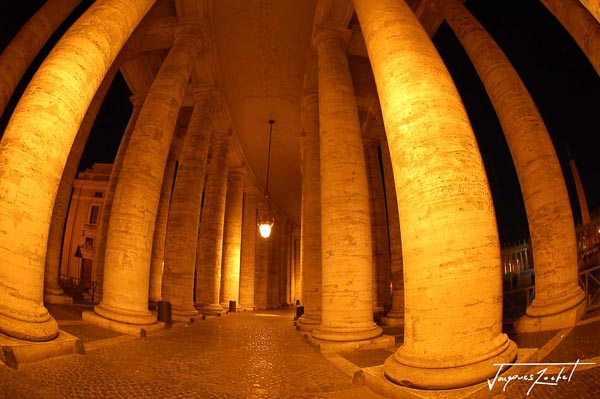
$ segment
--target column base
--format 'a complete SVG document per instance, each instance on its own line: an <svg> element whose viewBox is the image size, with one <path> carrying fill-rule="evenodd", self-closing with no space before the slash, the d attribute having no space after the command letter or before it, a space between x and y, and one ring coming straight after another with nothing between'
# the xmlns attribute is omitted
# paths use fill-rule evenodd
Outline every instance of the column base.
<svg viewBox="0 0 600 399"><path fill-rule="evenodd" d="M73 304L73 298L66 295L60 295L50 294L46 293L44 296L44 302L48 304Z"/></svg>
<svg viewBox="0 0 600 399"><path fill-rule="evenodd" d="M373 323L371 327L359 330L357 329L329 327L322 325L312 331L312 336L316 339L324 341L343 342L359 341L373 339L382 335L383 331L380 327Z"/></svg>
<svg viewBox="0 0 600 399"><path fill-rule="evenodd" d="M64 295L64 291L57 283L56 287L45 287L44 290L44 295L54 295L59 296Z"/></svg>
<svg viewBox="0 0 600 399"><path fill-rule="evenodd" d="M302 332L311 332L321 324L321 320L316 318L304 315L297 320L297 322L298 330Z"/></svg>
<svg viewBox="0 0 600 399"><path fill-rule="evenodd" d="M353 352L362 350L383 349L393 349L395 346L395 337L388 335L384 335L371 339L352 341L338 342L340 341L326 341L314 338L311 334L307 333L304 339L308 341L310 345L316 347L319 352L323 354L330 354L346 352Z"/></svg>
<svg viewBox="0 0 600 399"><path fill-rule="evenodd" d="M364 368L354 373L353 382L356 385L361 385L365 386L375 393L393 399L483 399L504 397L501 396L504 383L496 382L491 389L487 381L461 388L453 389L435 390L419 389L411 388L396 384L386 378L383 365ZM517 362L524 362L531 361L532 351L518 349ZM511 375L515 374L513 369L509 368L499 376L506 378ZM493 375L489 380L493 380Z"/></svg>
<svg viewBox="0 0 600 399"><path fill-rule="evenodd" d="M23 309L23 313L28 314L34 313L33 317L29 316L31 320L25 320L0 313L0 333L19 340L38 342L49 341L55 339L58 335L59 329L56 321L43 306L38 306L32 311L29 309ZM17 310L14 314L18 314Z"/></svg>
<svg viewBox="0 0 600 399"><path fill-rule="evenodd" d="M107 319L116 321L127 324L151 325L157 322L157 316L148 310L142 311L128 310L114 307L101 302L100 304L94 307L94 311L99 315Z"/></svg>
<svg viewBox="0 0 600 399"><path fill-rule="evenodd" d="M80 339L59 329L57 337L51 341L39 342L33 342L16 339L0 334L0 361L7 366L18 370L19 365L70 354L85 354L84 346Z"/></svg>
<svg viewBox="0 0 600 399"><path fill-rule="evenodd" d="M539 316L533 316L526 314L514 322L513 327L516 333L535 332L556 330L576 325L579 320L584 316L586 309L586 304L584 299L580 303L571 308L555 314Z"/></svg>
<svg viewBox="0 0 600 399"><path fill-rule="evenodd" d="M198 308L198 312L201 314L206 315L221 316L224 312L224 308L219 304L207 304L209 305L204 305Z"/></svg>
<svg viewBox="0 0 600 399"><path fill-rule="evenodd" d="M482 355L474 362L462 365L443 367L432 367L433 360L423 366L415 365L415 359L408 358L405 361L401 346L396 352L385 361L383 370L387 379L396 384L410 388L438 390L443 390L468 387L482 382L489 378L493 378L498 369L493 363L511 363L517 356L517 345L505 336L506 340L487 354ZM470 361L466 358L465 362Z"/></svg>
<svg viewBox="0 0 600 399"><path fill-rule="evenodd" d="M382 325L383 324L387 326L399 326L404 325L404 319L403 315L397 316L390 316L389 312L388 315L381 318Z"/></svg>
<svg viewBox="0 0 600 399"><path fill-rule="evenodd" d="M87 311L82 313L82 320L86 321L102 328L129 335L143 337L151 333L161 330L165 328L165 322L156 322L147 324L136 324L121 322L107 318L93 311Z"/></svg>

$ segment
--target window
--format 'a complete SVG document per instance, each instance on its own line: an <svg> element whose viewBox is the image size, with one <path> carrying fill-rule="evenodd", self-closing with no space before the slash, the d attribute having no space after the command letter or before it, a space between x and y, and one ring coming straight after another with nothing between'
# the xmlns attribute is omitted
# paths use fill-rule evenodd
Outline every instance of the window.
<svg viewBox="0 0 600 399"><path fill-rule="evenodd" d="M96 225L98 222L99 217L100 207L96 205L92 205L91 208L89 218L89 224Z"/></svg>

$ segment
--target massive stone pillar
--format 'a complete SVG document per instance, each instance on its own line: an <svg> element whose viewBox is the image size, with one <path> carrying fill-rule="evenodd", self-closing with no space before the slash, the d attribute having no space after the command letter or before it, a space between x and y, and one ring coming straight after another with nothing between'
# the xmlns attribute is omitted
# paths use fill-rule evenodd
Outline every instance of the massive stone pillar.
<svg viewBox="0 0 600 399"><path fill-rule="evenodd" d="M294 302L300 299L300 303L303 303L303 297L302 293L303 287L302 270L302 266L300 260L300 239L299 237L300 233L298 228L295 228L293 235L293 252L292 254L293 258L294 270Z"/></svg>
<svg viewBox="0 0 600 399"><path fill-rule="evenodd" d="M600 75L600 22L577 0L540 0L551 13L559 20L586 55L588 59L598 74ZM598 1L596 1L596 10L600 9L598 5Z"/></svg>
<svg viewBox="0 0 600 399"><path fill-rule="evenodd" d="M208 314L219 314L223 311L223 307L219 304L224 223L225 207L227 185L228 167L227 163L230 149L231 132L215 131L207 168L204 199L200 222L196 259L196 277L195 298L196 304L201 306L200 312Z"/></svg>
<svg viewBox="0 0 600 399"><path fill-rule="evenodd" d="M0 55L0 91L0 117L3 113L15 89L33 60L53 33L82 0L49 0L42 6L20 30Z"/></svg>
<svg viewBox="0 0 600 399"><path fill-rule="evenodd" d="M255 262L255 288L254 286L255 304L256 308L261 309L267 308L269 304L268 299L268 280L270 259L271 245L270 245L273 239L273 235L269 238L264 238L258 235L256 239ZM262 198L258 205L259 213L267 207L266 199Z"/></svg>
<svg viewBox="0 0 600 399"><path fill-rule="evenodd" d="M468 117L450 76L427 34L407 4L397 0L353 0L365 40L377 87L392 159L402 235L405 297L405 326L404 344L384 363L384 372L388 379L397 384L428 389L447 389L475 384L495 375L497 368L493 363L511 363L516 355L516 345L502 333L502 287L500 249L492 200L482 161Z"/></svg>
<svg viewBox="0 0 600 399"><path fill-rule="evenodd" d="M131 136L146 97L145 93L143 94L135 94L130 97L133 107L132 112L120 143L112 168L104 199L104 204L99 227L94 264L96 286L94 302L102 299L106 241L108 233L108 229L114 196L115 191L126 152Z"/></svg>
<svg viewBox="0 0 600 399"><path fill-rule="evenodd" d="M123 163L115 193L110 219L105 256L103 298L101 303L95 307L95 313L111 321L110 328L117 322L138 325L148 325L156 322L156 317L148 309L148 298L149 276L153 237L164 172L177 118L187 83L200 47L200 37L193 31L182 31L177 36L150 89L131 137ZM95 317L89 321L101 324Z"/></svg>
<svg viewBox="0 0 600 399"><path fill-rule="evenodd" d="M585 311L584 294L578 283L578 265L575 229L568 194L559 161L543 121L526 88L504 54L482 27L460 2L453 0L443 0L439 2L440 10L463 45L475 67L493 104L505 134L516 169L523 195L530 230L535 272L535 285L536 293L534 301L528 308L525 316L516 323L515 328L519 331L533 331L558 329L575 324Z"/></svg>
<svg viewBox="0 0 600 399"><path fill-rule="evenodd" d="M373 322L372 295L372 256L368 188L367 177L356 102L346 54L347 31L321 30L315 38L319 71L318 81L319 89L321 201L321 219L328 222L321 224L322 256L322 324L312 331L312 336L320 340L340 342L366 340L381 336L383 330Z"/></svg>
<svg viewBox="0 0 600 399"><path fill-rule="evenodd" d="M72 146L62 175L54 204L49 232L45 262L44 283L44 302L49 303L72 303L72 298L65 296L63 290L60 286L58 280L61 251L67 215L73 187L73 182L76 176L79 164L92 127L109 88L118 70L116 63L111 67L97 91L86 113Z"/></svg>
<svg viewBox="0 0 600 399"><path fill-rule="evenodd" d="M288 303L288 298L289 276L288 272L289 260L289 240L290 230L288 217L282 214L281 219L278 239L279 255L279 266L278 270L279 282L279 287L278 306L286 306Z"/></svg>
<svg viewBox="0 0 600 399"><path fill-rule="evenodd" d="M369 185L372 244L373 258L373 305L374 311L382 311L385 306L389 305L391 301L390 294L390 259L385 196L378 152L379 142L376 138L363 138L366 165Z"/></svg>
<svg viewBox="0 0 600 399"><path fill-rule="evenodd" d="M268 239L269 243L268 272L267 288L268 300L268 308L278 308L281 304L280 300L281 280L281 251L282 247L281 243L284 226L284 221L279 212L273 209L275 223L273 227L271 235Z"/></svg>
<svg viewBox="0 0 600 399"><path fill-rule="evenodd" d="M239 302L240 278L241 247L242 235L242 217L244 186L244 170L231 170L229 174L227 186L224 233L223 236L223 251L222 268L221 291L221 304L228 307L229 301Z"/></svg>
<svg viewBox="0 0 600 399"><path fill-rule="evenodd" d="M258 189L251 187L245 189L243 203L242 237L241 248L240 280L239 295L239 304L241 308L251 310L255 309L255 279L256 267L257 225L257 210L259 195Z"/></svg>
<svg viewBox="0 0 600 399"><path fill-rule="evenodd" d="M149 301L154 302L158 301L162 299L162 284L165 261L165 249L167 229L167 224L177 163L181 153L186 134L186 130L177 126L173 136L164 170L157 211L156 215L151 254L149 277L149 287L148 289Z"/></svg>
<svg viewBox="0 0 600 399"><path fill-rule="evenodd" d="M392 287L392 307L381 320L385 325L399 325L404 323L404 286L403 269L402 248L397 200L391 159L383 125L383 121L381 118L380 111L378 111L378 125L381 130L382 140L381 150L383 169L383 174L386 200L390 257L390 267Z"/></svg>
<svg viewBox="0 0 600 399"><path fill-rule="evenodd" d="M3 284L0 288L0 332L17 338L34 341L50 340L58 335L58 325L43 305L43 292L45 255L54 200L69 152L86 111L96 91L122 46L154 1L150 0L116 0L95 2L88 10L62 37L35 74L13 113L0 143L0 192L4 193L0 202L0 280Z"/></svg>
<svg viewBox="0 0 600 399"><path fill-rule="evenodd" d="M302 184L300 250L302 273L302 291L304 314L298 319L298 324L301 331L311 331L321 323L321 194L319 135L319 120L318 95L310 94L303 99L303 118L304 138L301 144L302 156Z"/></svg>
<svg viewBox="0 0 600 399"><path fill-rule="evenodd" d="M172 304L172 313L174 318L187 318L199 314L194 307L194 278L196 259L196 250L202 198L210 140L212 130L212 120L217 103L217 93L213 88L205 87L194 91L194 107L183 145L181 156L171 200L166 233L166 242L164 255L165 263L164 274L162 280L162 298Z"/></svg>

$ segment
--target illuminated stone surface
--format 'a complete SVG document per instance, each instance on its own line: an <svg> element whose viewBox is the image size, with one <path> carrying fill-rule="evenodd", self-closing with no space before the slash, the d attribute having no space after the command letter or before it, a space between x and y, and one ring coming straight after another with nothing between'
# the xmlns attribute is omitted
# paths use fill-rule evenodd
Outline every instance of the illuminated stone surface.
<svg viewBox="0 0 600 399"><path fill-rule="evenodd" d="M318 54L319 76L320 169L321 176L322 286L322 324L311 332L315 339L338 342L366 340L380 336L383 331L373 322L372 295L372 256L368 190L367 178L356 103L346 53L345 32L323 30L316 35L315 46Z"/></svg>
<svg viewBox="0 0 600 399"><path fill-rule="evenodd" d="M443 0L440 4L441 11L463 45L474 65L495 108L512 155L523 194L530 229L535 272L535 298L525 317L514 326L520 331L550 330L574 325L584 312L584 294L579 286L575 229L568 195L559 161L543 121L526 88L504 54L482 27L468 12L461 3L455 0Z"/></svg>
<svg viewBox="0 0 600 399"><path fill-rule="evenodd" d="M255 306L255 282L256 268L255 264L257 240L257 211L259 192L254 188L245 188L243 200L242 240L241 247L240 281L239 294L239 304L241 308L253 310Z"/></svg>
<svg viewBox="0 0 600 399"><path fill-rule="evenodd" d="M516 357L516 345L502 333L502 287L498 236L493 206L484 168L471 127L459 96L441 59L419 22L406 4L390 0L354 0L355 6L367 47L378 91L393 163L402 238L405 299L404 343L384 364L385 375L394 383L422 388L446 389L478 383L495 374L494 362L510 362ZM464 275L469 275L469 286L464 285ZM455 239L457 230L461 232L460 240Z"/></svg>
<svg viewBox="0 0 600 399"><path fill-rule="evenodd" d="M166 234L164 273L162 279L162 298L171 303L173 316L192 316L198 314L194 306L194 275L196 262L196 249L202 197L211 133L211 122L216 106L217 94L213 88L206 87L196 90L194 108L188 129L184 141L169 210Z"/></svg>
<svg viewBox="0 0 600 399"><path fill-rule="evenodd" d="M46 249L53 205L63 170L71 147L89 104L120 49L154 1L135 0L131 1L95 2L60 40L37 71L14 111L0 143L0 192L5 193L0 203L0 226L2 246L0 250L0 279L2 283L0 290L0 331L13 337L36 341L50 340L58 334L58 327L43 305L43 286Z"/></svg>
<svg viewBox="0 0 600 399"><path fill-rule="evenodd" d="M177 115L192 68L200 47L200 41L197 35L182 32L177 38L149 91L129 143L116 189L110 218L105 257L103 296L102 302L94 308L97 314L108 319L123 323L140 324L151 324L156 322L156 316L148 311L148 291L152 241L165 166L176 122Z"/></svg>
<svg viewBox="0 0 600 399"><path fill-rule="evenodd" d="M196 274L195 303L201 307L200 311L204 313L220 313L224 310L220 304L221 270L225 210L228 170L227 161L230 149L231 132L215 131L213 135L213 140L210 151L205 185L204 202L201 215L196 257Z"/></svg>
<svg viewBox="0 0 600 399"><path fill-rule="evenodd" d="M0 90L0 116L4 111L6 106L19 82L35 57L52 34L82 0L49 0L42 6L20 30L0 55Z"/></svg>
<svg viewBox="0 0 600 399"><path fill-rule="evenodd" d="M227 185L225 216L225 222L223 238L223 258L222 263L221 294L221 305L228 306L230 301L239 302L240 279L241 244L242 222L244 175L243 171L237 170L231 170L229 174Z"/></svg>

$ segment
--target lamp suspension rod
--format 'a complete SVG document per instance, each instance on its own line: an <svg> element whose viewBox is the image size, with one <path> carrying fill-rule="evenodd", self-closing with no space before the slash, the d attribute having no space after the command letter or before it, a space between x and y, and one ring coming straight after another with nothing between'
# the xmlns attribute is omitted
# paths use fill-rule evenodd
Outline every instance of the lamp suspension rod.
<svg viewBox="0 0 600 399"><path fill-rule="evenodd" d="M270 165L270 158L271 144L272 130L273 124L276 122L273 120L269 120L270 127L269 132L268 154L267 166L266 187L265 193L268 194L269 185Z"/></svg>

